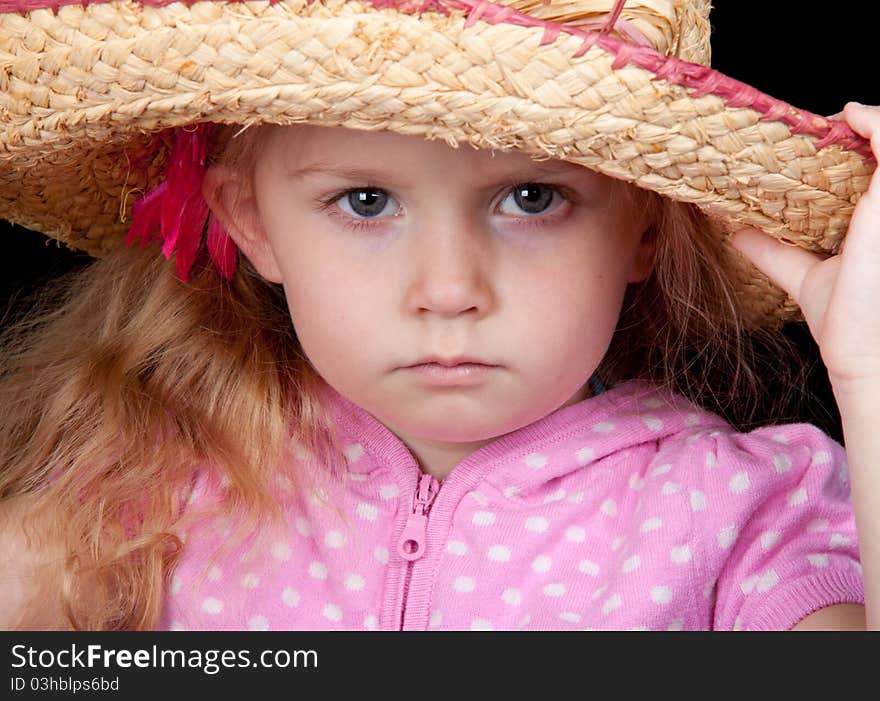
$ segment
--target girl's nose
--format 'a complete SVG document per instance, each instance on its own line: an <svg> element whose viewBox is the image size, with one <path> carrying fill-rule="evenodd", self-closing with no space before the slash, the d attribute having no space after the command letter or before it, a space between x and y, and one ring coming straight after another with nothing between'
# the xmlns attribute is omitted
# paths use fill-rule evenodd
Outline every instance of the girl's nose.
<svg viewBox="0 0 880 701"><path fill-rule="evenodd" d="M467 312L479 318L488 312L492 303L491 260L489 248L492 239L482 225L463 217L451 217L448 212L443 215L433 218L411 240L410 257L411 265L407 304L409 309L419 314L433 313L444 316L454 316Z"/></svg>

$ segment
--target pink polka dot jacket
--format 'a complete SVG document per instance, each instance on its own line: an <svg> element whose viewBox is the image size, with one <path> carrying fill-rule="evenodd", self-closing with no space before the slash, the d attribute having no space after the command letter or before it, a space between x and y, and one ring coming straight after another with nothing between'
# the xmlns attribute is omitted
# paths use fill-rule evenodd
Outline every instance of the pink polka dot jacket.
<svg viewBox="0 0 880 701"><path fill-rule="evenodd" d="M676 394L633 379L489 443L463 460L442 482L422 473L406 445L372 416L334 392L333 398L348 465L344 475L328 471L288 500L287 532L216 553L229 533L225 518L203 519L187 533L183 556L171 579L160 624L165 629L334 629L575 630L788 629L816 609L839 603L864 603L844 447L810 424L774 425L743 434ZM201 480L194 489L191 505L210 497Z"/></svg>

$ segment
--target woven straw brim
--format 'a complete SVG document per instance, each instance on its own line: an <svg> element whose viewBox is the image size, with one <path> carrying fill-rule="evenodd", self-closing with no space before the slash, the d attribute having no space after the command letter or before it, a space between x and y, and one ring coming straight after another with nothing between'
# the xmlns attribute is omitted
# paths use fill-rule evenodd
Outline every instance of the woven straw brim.
<svg viewBox="0 0 880 701"><path fill-rule="evenodd" d="M753 314L750 323L766 325L800 317L796 305L722 241L729 227L749 224L814 251L835 251L875 166L865 145L843 124L797 111L717 73L604 35L585 50L585 32L563 27L552 37L546 27L470 19L461 11L412 15L359 2L290 0L277 3L177 3L158 8L115 2L0 16L0 216L98 255L120 244L130 223L130 204L161 179L170 142L167 128L203 121L236 124L299 122L371 130L384 129L488 149L515 149L539 157L561 158L680 200L698 204L717 225L711 230L740 276L742 294Z"/></svg>

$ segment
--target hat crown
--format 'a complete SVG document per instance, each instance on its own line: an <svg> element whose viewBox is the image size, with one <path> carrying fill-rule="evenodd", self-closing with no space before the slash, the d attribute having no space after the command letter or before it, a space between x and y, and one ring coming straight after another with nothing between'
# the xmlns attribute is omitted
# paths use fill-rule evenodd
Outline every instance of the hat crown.
<svg viewBox="0 0 880 701"><path fill-rule="evenodd" d="M711 0L625 0L621 13L615 24L615 31L626 39L649 45L665 55L708 66L711 60L709 15L711 8ZM606 23L618 0L499 0L503 4L539 19L565 23L587 29L601 29Z"/></svg>

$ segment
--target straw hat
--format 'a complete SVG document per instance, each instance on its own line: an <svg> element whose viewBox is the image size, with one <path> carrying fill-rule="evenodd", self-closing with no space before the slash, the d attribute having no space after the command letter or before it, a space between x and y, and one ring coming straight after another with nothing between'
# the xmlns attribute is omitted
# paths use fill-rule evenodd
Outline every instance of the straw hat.
<svg viewBox="0 0 880 701"><path fill-rule="evenodd" d="M730 226L752 225L814 251L836 252L875 165L868 144L844 123L798 110L709 68L709 0L349 0L279 0L275 2L211 2L43 0L0 0L0 216L96 255L122 243L132 222L131 204L162 182L175 138L170 128L205 122L236 124L303 122L360 129L384 129L492 149L516 149L534 156L565 159L700 207L713 224L711 229L741 277L741 293L752 311L751 323L772 325L800 316L795 304L723 241Z"/></svg>

